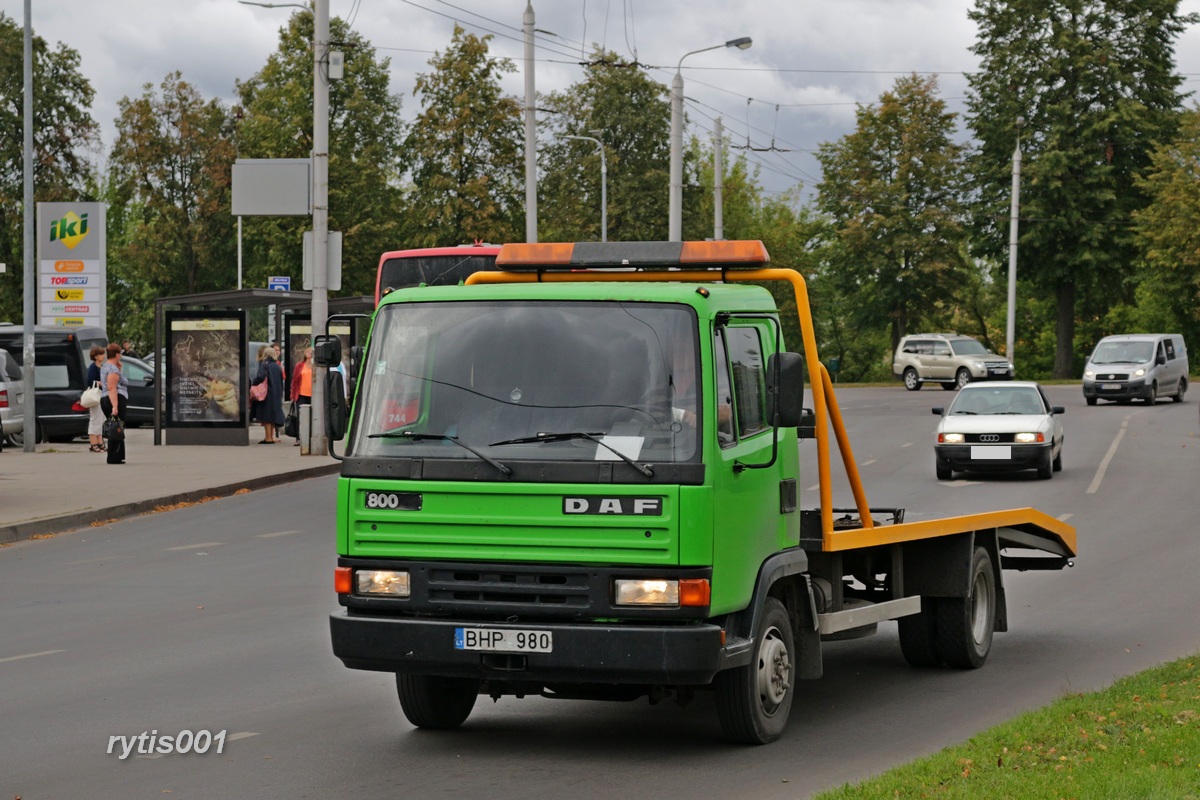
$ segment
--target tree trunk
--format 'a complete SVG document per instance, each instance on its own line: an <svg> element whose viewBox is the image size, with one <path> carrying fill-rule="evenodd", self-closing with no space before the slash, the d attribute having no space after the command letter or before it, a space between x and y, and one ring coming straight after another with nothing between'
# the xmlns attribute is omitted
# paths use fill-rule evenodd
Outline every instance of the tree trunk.
<svg viewBox="0 0 1200 800"><path fill-rule="evenodd" d="M1053 378L1066 379L1075 377L1073 363L1073 344L1076 286L1074 281L1068 280L1058 286L1057 295L1056 345Z"/></svg>

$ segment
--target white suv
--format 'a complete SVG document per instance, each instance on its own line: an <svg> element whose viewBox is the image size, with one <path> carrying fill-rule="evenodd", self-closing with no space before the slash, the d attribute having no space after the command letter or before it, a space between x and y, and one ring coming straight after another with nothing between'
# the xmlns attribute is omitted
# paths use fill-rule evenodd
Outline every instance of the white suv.
<svg viewBox="0 0 1200 800"><path fill-rule="evenodd" d="M947 390L958 389L973 381L986 380L1011 380L1014 376L1013 366L1006 358L993 354L974 338L950 333L908 335L902 338L894 356L893 373L911 391L919 390L925 382L938 382Z"/></svg>

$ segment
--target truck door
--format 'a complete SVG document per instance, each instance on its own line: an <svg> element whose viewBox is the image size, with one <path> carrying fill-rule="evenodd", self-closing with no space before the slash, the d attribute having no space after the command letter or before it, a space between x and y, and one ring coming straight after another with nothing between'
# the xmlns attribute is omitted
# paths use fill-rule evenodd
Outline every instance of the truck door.
<svg viewBox="0 0 1200 800"><path fill-rule="evenodd" d="M781 507L781 485L784 479L797 479L798 448L781 444L775 464L768 468L747 468L743 465L770 463L774 430L767 415L766 362L775 340L773 324L763 319L738 320L735 316L728 325L715 327L712 340L713 367L709 382L714 400L706 429L715 429L715 436L704 444L713 473L714 499L713 610L717 613L719 600L749 597L758 568L767 555L798 542L799 530L798 512L784 512Z"/></svg>

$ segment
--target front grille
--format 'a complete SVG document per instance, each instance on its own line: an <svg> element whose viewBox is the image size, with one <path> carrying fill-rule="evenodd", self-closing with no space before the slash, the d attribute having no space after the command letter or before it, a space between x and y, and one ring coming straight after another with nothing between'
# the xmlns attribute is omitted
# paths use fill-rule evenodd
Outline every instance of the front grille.
<svg viewBox="0 0 1200 800"><path fill-rule="evenodd" d="M965 442L973 444L992 444L1013 443L1015 440L1015 433L993 433L989 434L965 434Z"/></svg>
<svg viewBox="0 0 1200 800"><path fill-rule="evenodd" d="M1103 374L1097 373L1095 377L1096 381L1123 381L1128 380L1129 376L1127 373L1105 373Z"/></svg>
<svg viewBox="0 0 1200 800"><path fill-rule="evenodd" d="M524 567L509 568L489 566L486 570L431 569L427 575L428 599L438 605L473 604L478 603L582 609L589 608L590 574Z"/></svg>

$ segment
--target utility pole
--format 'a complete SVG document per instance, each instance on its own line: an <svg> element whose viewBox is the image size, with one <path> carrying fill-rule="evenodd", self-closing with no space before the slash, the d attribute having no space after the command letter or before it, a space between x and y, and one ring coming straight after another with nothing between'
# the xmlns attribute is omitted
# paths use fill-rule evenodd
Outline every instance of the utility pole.
<svg viewBox="0 0 1200 800"><path fill-rule="evenodd" d="M1007 295L1006 357L1013 366L1013 374L1016 375L1015 354L1015 321L1019 207L1020 173L1021 166L1020 131L1025 121L1023 117L1018 117L1016 121L1017 137L1012 159L1012 178L1009 249L1009 261Z"/></svg>
<svg viewBox="0 0 1200 800"><path fill-rule="evenodd" d="M526 242L535 244L538 240L537 227L537 183L536 160L536 108L535 75L534 71L535 59L534 32L535 16L530 0L527 4L523 17L525 68L525 169L526 193Z"/></svg>
<svg viewBox="0 0 1200 800"><path fill-rule="evenodd" d="M313 257L313 284L311 300L311 335L324 332L328 315L328 191L329 83L322 71L327 64L329 45L329 0L314 0L314 40L313 143L312 159L313 165ZM309 455L325 455L329 449L325 428L325 368L313 364Z"/></svg>
<svg viewBox="0 0 1200 800"><path fill-rule="evenodd" d="M35 315L36 281L33 153L33 83L31 9L31 0L24 0L24 15L23 77L24 81L23 114L23 175L24 279L23 306L23 382L26 389L24 395L23 452L34 453L37 435L35 377Z"/></svg>
<svg viewBox="0 0 1200 800"><path fill-rule="evenodd" d="M723 226L723 127L722 117L718 116L714 122L713 136L714 168L714 240L718 241L724 239Z"/></svg>

